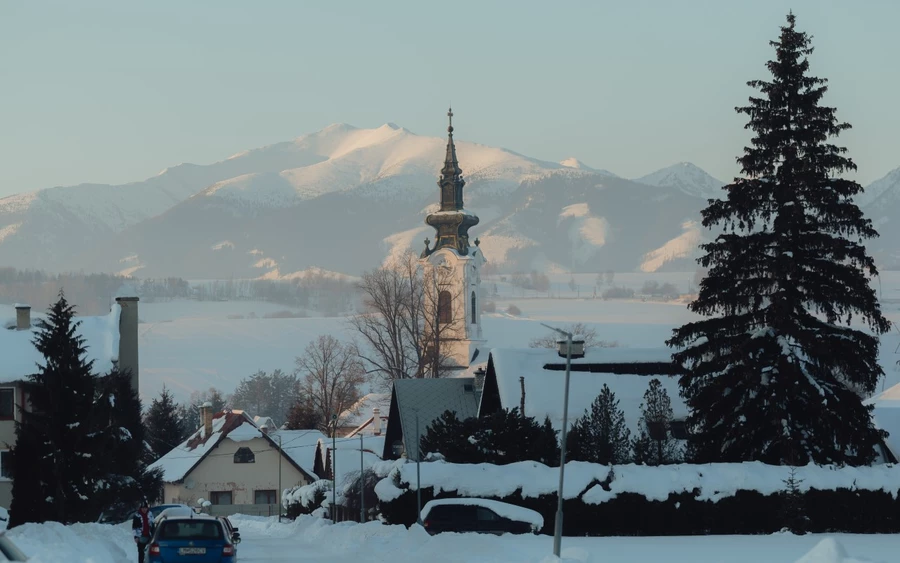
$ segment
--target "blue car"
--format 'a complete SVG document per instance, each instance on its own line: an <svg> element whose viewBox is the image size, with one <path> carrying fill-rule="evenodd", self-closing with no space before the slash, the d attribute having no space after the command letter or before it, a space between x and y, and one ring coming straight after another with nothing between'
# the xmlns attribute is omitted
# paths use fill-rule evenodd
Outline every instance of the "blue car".
<svg viewBox="0 0 900 563"><path fill-rule="evenodd" d="M191 517L176 517L163 519L157 527L149 545L147 554L149 563L236 563L236 552L235 543L225 525L220 519L202 515Z"/></svg>

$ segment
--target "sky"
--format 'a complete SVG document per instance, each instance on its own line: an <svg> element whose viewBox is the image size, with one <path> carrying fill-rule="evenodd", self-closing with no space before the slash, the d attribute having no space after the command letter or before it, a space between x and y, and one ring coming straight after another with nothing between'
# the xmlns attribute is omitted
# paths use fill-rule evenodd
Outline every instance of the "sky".
<svg viewBox="0 0 900 563"><path fill-rule="evenodd" d="M749 140L744 118L733 111L753 93L746 81L768 77L765 65L788 9L795 11L800 29L813 34L812 72L831 81L825 103L838 108L838 116L854 126L839 139L861 170L853 177L865 185L900 165L900 114L894 106L900 80L896 67L896 22L900 20L900 1L773 0L605 1L361 1L323 2L283 0L260 2L157 0L153 2L0 0L0 196L54 186L86 182L115 184L144 179L180 162L211 163L241 151L291 139L340 121L364 128L393 122L421 135L444 136L447 105L452 102L457 138L505 148L539 159L557 161L571 157L626 177L636 177L680 161L691 161L724 181L739 173L735 160Z"/></svg>

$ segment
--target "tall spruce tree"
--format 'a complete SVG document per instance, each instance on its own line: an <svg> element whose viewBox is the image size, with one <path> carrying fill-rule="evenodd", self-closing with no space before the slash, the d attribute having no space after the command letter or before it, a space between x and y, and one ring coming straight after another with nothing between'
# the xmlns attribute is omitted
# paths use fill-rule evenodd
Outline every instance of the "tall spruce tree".
<svg viewBox="0 0 900 563"><path fill-rule="evenodd" d="M673 358L689 370L681 380L681 391L691 410L689 422L694 432L693 454L698 462L758 460L773 464L816 463L867 464L873 459L880 434L873 426L870 407L863 406L860 395L871 394L883 372L877 361L878 335L889 329L867 277L877 275L876 266L862 243L878 235L852 199L863 188L839 175L857 168L844 149L829 141L851 126L836 119L835 109L819 105L826 90L826 80L809 75L810 36L796 29L792 13L774 45L777 56L767 64L772 80L747 83L762 93L735 111L748 115L753 138L738 161L745 176L724 187L726 199L712 200L702 214L704 227L720 226L724 232L704 246L700 266L710 269L690 310L710 318L677 328L667 344L677 348ZM850 328L851 318L864 321L872 332Z"/></svg>
<svg viewBox="0 0 900 563"><path fill-rule="evenodd" d="M75 311L60 290L58 301L50 308L46 319L39 320L33 343L44 358L36 373L29 376L24 386L32 408L22 412L22 420L16 427L17 438L13 456L13 499L10 509L10 525L51 520L64 523L95 520L96 515L93 496L102 478L102 469L98 463L102 448L102 437L94 431L93 412L97 377L92 373L93 362L85 359L84 339L75 332L79 322L74 321Z"/></svg>
<svg viewBox="0 0 900 563"><path fill-rule="evenodd" d="M639 423L640 433L633 443L633 462L648 465L660 465L676 463L682 460L682 448L672 435L670 427L673 419L673 410L671 406L671 400L659 379L655 378L650 381L640 408L641 416Z"/></svg>
<svg viewBox="0 0 900 563"><path fill-rule="evenodd" d="M604 384L601 392L582 417L577 419L567 434L567 460L582 461L604 464L621 464L631 462L631 447L630 432L626 425L623 412L619 406L619 402L608 386Z"/></svg>
<svg viewBox="0 0 900 563"><path fill-rule="evenodd" d="M178 405L175 401L172 393L164 386L158 398L154 398L144 418L146 440L152 453L154 460L164 456L181 442L183 438L183 431L179 415Z"/></svg>

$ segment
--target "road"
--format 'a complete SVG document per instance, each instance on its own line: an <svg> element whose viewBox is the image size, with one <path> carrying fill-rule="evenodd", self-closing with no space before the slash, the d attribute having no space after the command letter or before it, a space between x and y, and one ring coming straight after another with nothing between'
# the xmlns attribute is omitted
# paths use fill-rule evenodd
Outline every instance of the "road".
<svg viewBox="0 0 900 563"><path fill-rule="evenodd" d="M299 543L295 537L284 538L270 537L265 536L257 537L250 536L242 540L238 547L238 560L242 563L258 562L273 563L283 563L299 561L335 561L335 563L344 563L344 561L335 560L334 555L304 543ZM353 560L346 560L348 563Z"/></svg>

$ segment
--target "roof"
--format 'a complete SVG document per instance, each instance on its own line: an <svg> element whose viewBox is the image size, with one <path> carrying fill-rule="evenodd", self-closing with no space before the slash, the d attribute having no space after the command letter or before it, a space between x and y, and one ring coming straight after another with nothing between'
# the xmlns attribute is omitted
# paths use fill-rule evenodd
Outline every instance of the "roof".
<svg viewBox="0 0 900 563"><path fill-rule="evenodd" d="M410 459L418 459L418 441L415 437L418 417L418 430L420 435L424 434L432 422L448 410L456 412L458 418L463 419L477 416L478 408L477 396L474 390L474 378L427 378L398 380L394 382L394 392L407 454Z"/></svg>
<svg viewBox="0 0 900 563"><path fill-rule="evenodd" d="M633 433L637 431L641 404L650 380L656 376L670 397L675 418L687 417L688 409L679 395L678 378L667 374L636 375L632 373L621 373L622 364L635 364L635 373L644 373L641 364L660 364L671 360L671 352L665 349L645 349L611 348L587 351L585 358L572 359L572 365L615 365L617 373L571 370L570 379L568 421L569 426L587 410L606 384L613 391L625 416L626 424ZM525 414L541 421L548 415L555 429L561 429L565 373L555 364L566 363L555 350L547 349L525 348L521 349L494 349L491 353L487 378L495 377L501 406L505 409L518 408L521 402L521 386L520 377L524 378L525 396ZM483 405L492 382L485 381Z"/></svg>
<svg viewBox="0 0 900 563"><path fill-rule="evenodd" d="M47 319L44 314L31 311L31 328L26 330L16 330L16 314L14 306L0 305L0 356L3 360L0 370L0 384L23 380L29 375L35 373L37 364L45 360L32 343L38 329L36 325L40 319ZM74 318L79 324L75 332L85 340L86 352L86 359L94 362L95 373L108 373L118 359L119 345L119 322L121 309L119 303L114 303L108 315Z"/></svg>
<svg viewBox="0 0 900 563"><path fill-rule="evenodd" d="M275 432L269 432L269 436L278 444L280 436L280 444L284 454L305 470L308 474L314 474L314 469L317 443L321 440L326 440L327 438L323 433L318 430L310 429L305 430L278 430Z"/></svg>
<svg viewBox="0 0 900 563"><path fill-rule="evenodd" d="M227 410L215 414L212 421L212 433L206 436L205 428L202 426L181 444L150 465L148 469L160 468L163 472L163 481L170 483L176 483L184 480L220 442L227 438L237 442L249 441L258 438L265 439L273 448L278 449L277 443L271 437L260 430L254 421L245 412ZM310 480L315 480L310 470L303 465L310 466L314 457L310 453L310 463L302 464L282 450L285 458ZM282 443L287 445L287 439L282 436Z"/></svg>
<svg viewBox="0 0 900 563"><path fill-rule="evenodd" d="M332 461L331 467L335 472L335 482L339 485L343 484L348 486L347 477L355 477L359 473L361 460L365 469L371 467L376 463L381 461L380 456L368 451L363 451L361 456L358 445L356 449L343 449L339 447L337 450L330 450Z"/></svg>
<svg viewBox="0 0 900 563"><path fill-rule="evenodd" d="M361 398L349 408L344 411L339 417L341 426L354 427L360 426L373 418L373 408L379 408L381 418L387 418L389 410L391 397L391 393L369 393Z"/></svg>

